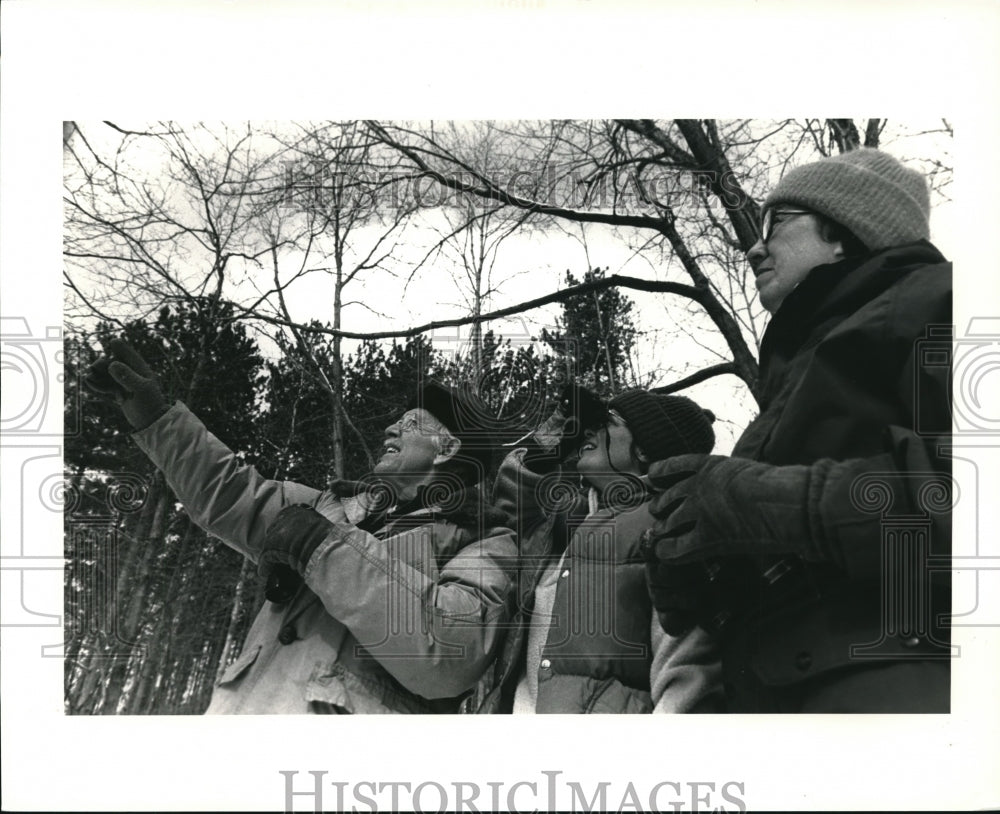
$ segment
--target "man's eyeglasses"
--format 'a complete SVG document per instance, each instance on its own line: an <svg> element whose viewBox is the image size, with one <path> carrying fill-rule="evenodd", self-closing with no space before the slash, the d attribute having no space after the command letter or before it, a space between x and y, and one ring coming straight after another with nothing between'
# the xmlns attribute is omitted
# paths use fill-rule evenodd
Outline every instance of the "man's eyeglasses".
<svg viewBox="0 0 1000 814"><path fill-rule="evenodd" d="M766 244L772 237L774 228L778 223L782 222L790 216L796 216L808 214L813 214L811 211L802 209L783 209L769 208L763 213L760 229L761 240Z"/></svg>
<svg viewBox="0 0 1000 814"><path fill-rule="evenodd" d="M431 415L421 415L414 411L409 411L401 417L398 422L399 434L403 434L413 432L429 436L452 436L451 432L446 426Z"/></svg>

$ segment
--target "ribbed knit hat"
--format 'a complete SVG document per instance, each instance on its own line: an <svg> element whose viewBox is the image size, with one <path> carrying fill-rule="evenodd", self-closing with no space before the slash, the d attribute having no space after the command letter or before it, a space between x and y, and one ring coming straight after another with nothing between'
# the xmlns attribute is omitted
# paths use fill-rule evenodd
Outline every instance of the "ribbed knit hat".
<svg viewBox="0 0 1000 814"><path fill-rule="evenodd" d="M608 406L619 413L626 422L637 445L651 461L660 460L681 454L710 452L716 442L712 425L715 416L709 411L703 409L690 399L682 396L656 394L638 389L625 392L611 400Z"/></svg>
<svg viewBox="0 0 1000 814"><path fill-rule="evenodd" d="M887 153L871 148L861 148L798 167L786 174L765 200L765 209L780 203L802 206L825 216L848 229L870 249L875 250L906 244L929 237L929 195L925 178L920 172L907 168Z"/></svg>

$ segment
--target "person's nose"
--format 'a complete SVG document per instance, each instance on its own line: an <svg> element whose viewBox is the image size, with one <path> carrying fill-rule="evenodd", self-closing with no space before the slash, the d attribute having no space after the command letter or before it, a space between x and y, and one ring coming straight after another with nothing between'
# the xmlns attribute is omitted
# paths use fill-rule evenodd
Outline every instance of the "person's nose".
<svg viewBox="0 0 1000 814"><path fill-rule="evenodd" d="M746 257L755 273L768 254L766 245L761 238L746 252Z"/></svg>

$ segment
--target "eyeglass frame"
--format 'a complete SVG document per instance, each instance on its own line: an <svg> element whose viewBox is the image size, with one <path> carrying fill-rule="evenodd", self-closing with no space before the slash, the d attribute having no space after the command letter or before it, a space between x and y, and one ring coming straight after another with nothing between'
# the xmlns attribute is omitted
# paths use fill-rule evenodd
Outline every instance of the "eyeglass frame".
<svg viewBox="0 0 1000 814"><path fill-rule="evenodd" d="M783 221L775 221L776 216L790 215L797 216L809 214L815 214L813 211L805 209L783 209L776 207L769 207L763 212L759 226L759 232L761 241L766 245L772 237L775 226Z"/></svg>
<svg viewBox="0 0 1000 814"><path fill-rule="evenodd" d="M411 432L429 436L453 436L452 431L434 415L428 413L428 417L420 416L415 408L404 413L393 426L397 426L400 434Z"/></svg>

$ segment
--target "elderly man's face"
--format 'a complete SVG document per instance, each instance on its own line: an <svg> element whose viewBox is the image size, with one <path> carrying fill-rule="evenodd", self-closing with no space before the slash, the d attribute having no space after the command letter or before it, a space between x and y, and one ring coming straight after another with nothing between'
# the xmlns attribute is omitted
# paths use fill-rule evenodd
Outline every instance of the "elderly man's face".
<svg viewBox="0 0 1000 814"><path fill-rule="evenodd" d="M784 214L781 205L774 208L772 232L766 242L762 239L749 250L747 257L754 271L761 305L773 315L785 299L814 267L838 261L843 255L840 242L827 242L823 237L816 216L798 209Z"/></svg>
<svg viewBox="0 0 1000 814"><path fill-rule="evenodd" d="M376 464L373 471L400 490L404 498L422 478L432 472L438 456L443 453L453 439L447 429L427 410L417 408L404 413L400 419L385 430L385 438L382 449L383 453Z"/></svg>

